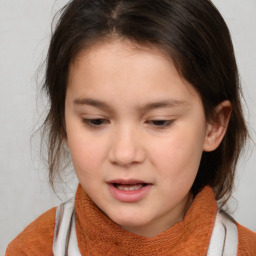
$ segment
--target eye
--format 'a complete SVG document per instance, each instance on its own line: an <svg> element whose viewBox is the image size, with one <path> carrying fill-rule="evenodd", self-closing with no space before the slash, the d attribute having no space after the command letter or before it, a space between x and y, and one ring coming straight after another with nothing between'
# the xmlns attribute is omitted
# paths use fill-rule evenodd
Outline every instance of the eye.
<svg viewBox="0 0 256 256"><path fill-rule="evenodd" d="M162 129L167 128L173 124L174 120L149 120L147 123L151 125L155 128Z"/></svg>
<svg viewBox="0 0 256 256"><path fill-rule="evenodd" d="M109 120L105 119L98 118L94 119L84 119L86 118L82 119L82 122L86 125L91 128L99 128L107 124L109 124Z"/></svg>

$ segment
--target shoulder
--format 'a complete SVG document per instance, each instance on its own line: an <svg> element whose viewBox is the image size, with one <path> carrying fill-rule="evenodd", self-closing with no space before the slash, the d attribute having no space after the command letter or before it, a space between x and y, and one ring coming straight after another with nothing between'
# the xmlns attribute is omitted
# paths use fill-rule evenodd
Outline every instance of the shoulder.
<svg viewBox="0 0 256 256"><path fill-rule="evenodd" d="M55 220L56 206L43 214L25 228L8 246L6 252L6 256L19 255L52 255L52 247L54 232Z"/></svg>
<svg viewBox="0 0 256 256"><path fill-rule="evenodd" d="M236 223L238 231L238 256L247 256L256 255L256 233L250 230L245 227L241 226L240 224Z"/></svg>

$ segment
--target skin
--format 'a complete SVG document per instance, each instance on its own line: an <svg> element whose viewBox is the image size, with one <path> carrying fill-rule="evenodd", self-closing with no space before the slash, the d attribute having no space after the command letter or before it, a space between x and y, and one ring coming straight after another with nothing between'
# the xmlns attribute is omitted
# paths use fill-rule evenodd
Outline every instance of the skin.
<svg viewBox="0 0 256 256"><path fill-rule="evenodd" d="M180 76L172 62L156 49L136 46L128 41L115 40L95 45L80 54L70 66L70 70L65 105L65 113L67 140L76 174L84 190L94 202L107 216L124 229L142 236L153 237L168 229L176 223L183 220L185 213L192 201L190 190L196 176L203 150L210 151L217 147L225 133L225 125L228 121L230 105L227 101L218 106L216 122L207 123L205 117L201 98L192 86ZM117 179L128 180L135 179L150 184L148 190L142 198L135 202L124 202L117 199L111 194L109 182Z"/></svg>

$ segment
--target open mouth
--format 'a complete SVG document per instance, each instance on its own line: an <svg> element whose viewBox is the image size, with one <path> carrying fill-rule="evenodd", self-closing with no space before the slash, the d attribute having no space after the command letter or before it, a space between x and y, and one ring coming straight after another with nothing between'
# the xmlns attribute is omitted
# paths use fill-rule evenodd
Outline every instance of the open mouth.
<svg viewBox="0 0 256 256"><path fill-rule="evenodd" d="M149 184L144 183L130 184L126 184L112 183L114 187L115 187L120 190L127 191L134 191L139 190L148 185Z"/></svg>
<svg viewBox="0 0 256 256"><path fill-rule="evenodd" d="M119 201L123 202L130 203L136 202L142 200L149 192L151 190L152 184L144 181L131 179L127 180L115 179L117 180L112 180L108 182L111 195L116 199Z"/></svg>

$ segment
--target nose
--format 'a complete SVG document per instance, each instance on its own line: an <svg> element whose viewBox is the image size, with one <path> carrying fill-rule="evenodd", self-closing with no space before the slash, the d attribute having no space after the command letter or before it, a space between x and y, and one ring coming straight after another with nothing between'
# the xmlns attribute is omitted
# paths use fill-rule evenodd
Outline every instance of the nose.
<svg viewBox="0 0 256 256"><path fill-rule="evenodd" d="M109 158L111 162L111 163L122 166L128 166L134 164L142 163L145 159L146 155L145 149L143 147L142 139L134 129L130 129L126 127L125 129L119 130L114 133L112 137L111 146L109 154Z"/></svg>

